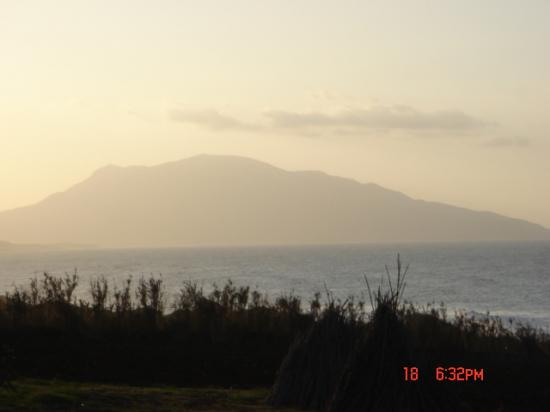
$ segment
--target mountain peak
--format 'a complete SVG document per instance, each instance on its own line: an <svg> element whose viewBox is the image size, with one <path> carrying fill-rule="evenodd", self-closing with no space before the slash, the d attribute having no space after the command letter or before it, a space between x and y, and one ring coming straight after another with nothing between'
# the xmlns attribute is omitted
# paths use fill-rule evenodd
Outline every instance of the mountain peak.
<svg viewBox="0 0 550 412"><path fill-rule="evenodd" d="M248 157L235 155L228 155L206 154L204 153L182 159L176 162L182 163L191 162L196 162L226 164L243 164L263 166L268 166L272 168L278 168L268 163Z"/></svg>

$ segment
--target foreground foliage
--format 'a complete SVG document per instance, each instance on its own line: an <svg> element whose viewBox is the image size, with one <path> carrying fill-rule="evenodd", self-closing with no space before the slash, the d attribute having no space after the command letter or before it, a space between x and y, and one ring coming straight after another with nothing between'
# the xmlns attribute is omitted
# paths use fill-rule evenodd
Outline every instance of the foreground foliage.
<svg viewBox="0 0 550 412"><path fill-rule="evenodd" d="M245 287L237 287L230 281L222 287L215 286L208 295L195 283L185 283L169 311L161 278L139 279L134 289L130 278L120 286L114 288L103 278L93 280L90 285L91 301L77 300L74 294L78 281L76 274L58 278L45 274L42 279L33 279L28 287L20 288L6 295L0 307L0 338L6 350L4 374L15 372L18 376L111 382L142 383L168 383L182 385L221 385L272 384L275 373L290 344L298 332L307 328L314 320L312 315L302 313L300 300L293 296L282 296L272 302L258 292Z"/></svg>
<svg viewBox="0 0 550 412"><path fill-rule="evenodd" d="M388 289L383 292L380 286L375 294L367 283L372 309L366 321L349 315L345 305L330 305L321 316L292 346L279 371L270 400L271 404L278 406L297 406L304 409L334 412L439 411L549 411L550 395L546 388L550 382L550 338L543 333L520 324L515 331L504 327L500 319L488 316L479 318L459 312L452 321L447 320L445 308L426 307L423 311L401 301L405 275L398 257L396 280L393 285L388 272ZM453 367L483 369L485 379L476 381L439 381L435 373L437 367ZM403 367L418 368L418 380L406 381Z"/></svg>
<svg viewBox="0 0 550 412"><path fill-rule="evenodd" d="M89 286L89 300L78 299L75 294L78 284L77 274L55 277L46 274L40 279L33 279L27 287L19 287L0 300L0 386L7 405L16 400L12 386L31 385L29 378L142 385L209 386L241 387L274 385L268 401L274 406L336 412L409 410L414 411L546 411L550 402L550 393L546 389L550 379L550 338L540 331L524 325L504 325L499 318L458 313L448 318L445 306L430 305L420 308L402 301L406 283L406 272L398 258L396 279L387 272L387 285L373 292L367 281L370 307L352 298L340 302L327 290L324 300L317 293L307 305L296 296L282 295L273 300L255 290L228 282L207 292L198 284L186 281L175 298L169 302L161 278L128 279L120 285L113 285L104 278L93 279ZM125 410L125 403L137 398L136 408L159 397L172 396L172 390L150 388L142 400L139 390L131 397L122 392L131 390L124 386L91 385L102 388L114 404L104 410ZM434 369L439 366L459 366L485 370L485 380L476 382L437 382ZM41 402L62 402L68 395L71 411L80 395L73 397L64 392L49 400L47 390ZM417 382L405 382L403 374L404 366L419 368L421 377ZM25 394L16 399L33 407L37 404ZM178 406L186 397L176 389ZM70 388L87 388L86 384L73 383ZM29 388L22 393L37 393L38 388Z"/></svg>

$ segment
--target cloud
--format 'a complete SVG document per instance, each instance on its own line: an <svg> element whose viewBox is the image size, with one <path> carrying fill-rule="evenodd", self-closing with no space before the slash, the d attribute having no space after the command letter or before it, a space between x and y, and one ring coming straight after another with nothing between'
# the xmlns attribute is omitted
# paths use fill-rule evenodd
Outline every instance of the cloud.
<svg viewBox="0 0 550 412"><path fill-rule="evenodd" d="M246 131L253 131L258 129L258 126L244 122L234 118L221 114L215 110L190 111L178 110L172 110L169 115L171 120L178 122L192 123L216 131L229 131L233 130Z"/></svg>
<svg viewBox="0 0 550 412"><path fill-rule="evenodd" d="M495 138L484 143L483 146L487 147L496 148L512 147L521 148L525 148L530 146L530 140L526 138L518 137L502 137L500 138Z"/></svg>
<svg viewBox="0 0 550 412"><path fill-rule="evenodd" d="M376 106L369 109L357 109L341 111L335 114L328 114L320 112L313 112L303 113L284 111L275 111L267 112L266 116L270 119L274 127L289 129L343 128L350 130L360 131L369 129L378 130L439 131L456 132L465 132L477 130L489 125L485 122L459 111L448 111L422 112L407 106Z"/></svg>
<svg viewBox="0 0 550 412"><path fill-rule="evenodd" d="M318 111L298 112L280 110L268 111L263 113L265 121L261 124L247 123L235 118L224 115L215 110L190 111L174 110L170 112L170 118L175 121L195 124L216 131L258 131L278 133L284 131L304 135L364 135L370 132L380 134L394 131L432 133L443 133L449 135L479 131L490 124L460 111L451 110L428 112L423 112L408 106L374 106L368 109L347 109L332 113Z"/></svg>

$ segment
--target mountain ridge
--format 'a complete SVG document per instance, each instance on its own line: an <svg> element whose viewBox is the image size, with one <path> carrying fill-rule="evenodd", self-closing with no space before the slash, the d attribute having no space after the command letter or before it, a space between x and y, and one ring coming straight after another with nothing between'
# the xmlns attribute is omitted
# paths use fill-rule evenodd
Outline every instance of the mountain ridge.
<svg viewBox="0 0 550 412"><path fill-rule="evenodd" d="M365 183L316 171L287 171L257 160L239 156L203 155L152 166L121 166L108 165L98 169L89 177L64 191L55 193L32 205L0 212L0 237L9 241L25 243L77 243L110 246L162 246L391 242L428 241L543 240L550 239L550 231L540 225L486 211L477 211L437 202L414 199L400 192L384 188L374 183Z"/></svg>

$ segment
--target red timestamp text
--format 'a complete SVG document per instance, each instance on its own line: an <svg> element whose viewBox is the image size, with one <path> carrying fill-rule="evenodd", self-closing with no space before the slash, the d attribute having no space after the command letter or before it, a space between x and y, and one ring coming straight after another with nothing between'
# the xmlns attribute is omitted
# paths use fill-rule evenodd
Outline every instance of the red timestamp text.
<svg viewBox="0 0 550 412"><path fill-rule="evenodd" d="M483 381L485 376L483 368L477 369L473 368L457 367L437 367L435 370L435 376L437 381Z"/></svg>
<svg viewBox="0 0 550 412"><path fill-rule="evenodd" d="M485 377L485 372L483 368L468 368L460 366L441 367L443 366L435 368L435 379L437 381L461 382L474 381L484 381ZM420 376L419 368L412 366L410 367L403 367L403 377L405 381L410 381L414 382L419 380Z"/></svg>

